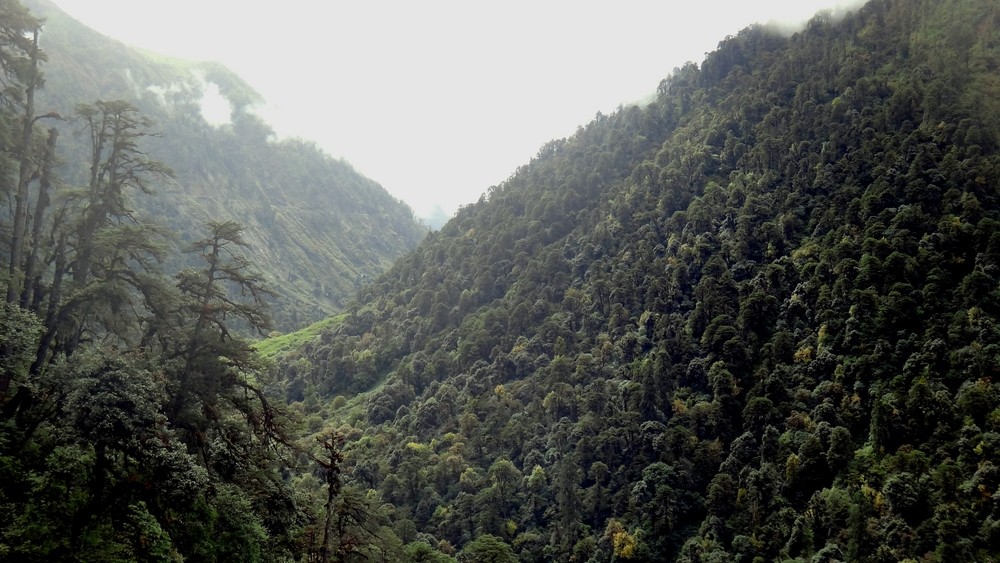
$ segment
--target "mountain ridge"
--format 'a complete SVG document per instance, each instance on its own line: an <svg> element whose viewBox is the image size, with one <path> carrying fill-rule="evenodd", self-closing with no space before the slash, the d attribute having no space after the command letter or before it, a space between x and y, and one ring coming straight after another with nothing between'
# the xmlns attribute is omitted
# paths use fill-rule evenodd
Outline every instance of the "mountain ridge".
<svg viewBox="0 0 1000 563"><path fill-rule="evenodd" d="M276 324L284 331L316 321L342 307L362 283L389 265L392 259L414 246L427 232L405 203L388 194L380 185L356 172L348 163L328 156L314 143L295 139L279 140L252 108L264 101L254 89L220 63L184 61L141 52L103 36L72 19L51 2L36 0L27 4L47 20L40 45L50 58L43 69L49 87L40 91L38 105L69 116L77 103L116 98L129 99L155 122L156 135L143 140L147 151L176 171L174 180L157 188L159 195L143 200L149 214L179 233L192 233L204 219L234 218L244 224L250 247L247 252L282 294L274 310ZM207 99L230 106L228 118L213 126L204 115ZM64 161L86 162L81 144L66 134ZM84 170L65 170L68 182L80 181Z"/></svg>
<svg viewBox="0 0 1000 563"><path fill-rule="evenodd" d="M286 356L276 369L291 403L317 428L340 428L357 487L378 490L401 537L469 550L496 539L523 560L738 560L882 559L989 560L997 515L975 490L993 491L991 448L1000 420L988 403L999 395L989 367L1000 347L996 324L998 128L994 71L1000 61L995 4L973 0L947 4L877 0L840 19L821 13L801 32L787 37L755 25L726 40L701 65L689 64L661 83L655 103L602 115L569 138L549 143L505 182L468 207L362 291L341 322Z"/></svg>

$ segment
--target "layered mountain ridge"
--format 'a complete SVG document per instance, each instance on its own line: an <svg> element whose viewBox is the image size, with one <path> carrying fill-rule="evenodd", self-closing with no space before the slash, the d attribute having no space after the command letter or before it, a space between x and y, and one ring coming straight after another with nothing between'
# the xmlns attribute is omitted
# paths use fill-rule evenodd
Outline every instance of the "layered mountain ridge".
<svg viewBox="0 0 1000 563"><path fill-rule="evenodd" d="M701 66L689 63L660 84L655 102L599 116L571 137L553 143L364 289L344 317L304 344L278 354L285 395L315 430L338 428L347 438L346 457L353 486L389 503L378 510L399 537L474 560L474 553L506 553L523 561L698 560L986 560L996 555L998 398L1000 231L999 10L994 2L875 1L840 19L822 13L791 38L757 25L723 41ZM338 539L348 543L363 535L376 545L385 538L353 527Z"/></svg>
<svg viewBox="0 0 1000 563"><path fill-rule="evenodd" d="M144 150L174 170L173 180L154 187L155 196L141 201L140 209L177 233L194 233L205 220L235 219L245 226L249 258L259 265L279 294L273 313L278 328L290 330L318 320L343 306L362 283L384 270L397 257L413 247L427 232L406 204L389 195L380 185L356 172L348 163L331 158L313 143L299 140L276 140L272 130L253 109L264 100L239 77L220 64L180 61L132 49L90 30L45 0L34 0L26 5L46 21L40 43L49 60L43 67L46 85L39 93L38 108L71 117L77 104L124 98L153 120L153 136L144 139ZM59 148L64 163L87 162L87 140L70 127ZM88 172L82 167L63 170L66 183L79 183Z"/></svg>

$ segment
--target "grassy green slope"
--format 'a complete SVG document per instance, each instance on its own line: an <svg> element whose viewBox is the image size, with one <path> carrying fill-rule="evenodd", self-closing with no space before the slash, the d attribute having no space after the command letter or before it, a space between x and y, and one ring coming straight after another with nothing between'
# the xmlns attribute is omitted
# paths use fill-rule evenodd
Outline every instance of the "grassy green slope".
<svg viewBox="0 0 1000 563"><path fill-rule="evenodd" d="M263 359L274 361L281 358L290 352L298 350L305 344L319 339L323 331L334 328L345 319L344 315L328 317L299 330L284 334L271 336L256 343L255 348Z"/></svg>

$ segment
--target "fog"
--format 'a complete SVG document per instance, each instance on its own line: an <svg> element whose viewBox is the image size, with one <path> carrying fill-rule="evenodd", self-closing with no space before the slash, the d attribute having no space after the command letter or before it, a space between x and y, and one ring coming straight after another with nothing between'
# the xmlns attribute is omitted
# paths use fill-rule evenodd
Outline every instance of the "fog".
<svg viewBox="0 0 1000 563"><path fill-rule="evenodd" d="M513 1L483 5L455 0L419 2L393 1L349 2L314 0L287 0L283 2L212 0L54 0L59 6L87 25L128 44L187 59L220 61L238 73L269 101L258 110L280 135L312 139L332 155L346 160L412 206L418 216L429 216L437 206L449 214L507 177L518 166L527 162L546 141L569 135L599 112L612 112L618 105L648 98L663 77L689 60L698 62L724 38L755 22L781 21L786 27L800 25L818 10L847 4L833 0L706 1L697 3L666 1L628 1L601 3Z"/></svg>

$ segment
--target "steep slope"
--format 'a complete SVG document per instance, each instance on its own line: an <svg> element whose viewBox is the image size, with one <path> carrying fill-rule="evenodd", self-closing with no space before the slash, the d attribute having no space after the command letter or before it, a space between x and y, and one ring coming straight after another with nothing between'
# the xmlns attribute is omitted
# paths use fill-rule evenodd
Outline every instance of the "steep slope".
<svg viewBox="0 0 1000 563"><path fill-rule="evenodd" d="M367 288L343 319L286 357L277 369L294 404L317 431L328 417L348 437L347 458L354 489L374 489L392 507L384 514L397 537L468 557L489 546L527 560L871 560L984 560L997 557L1000 418L998 389L1000 245L1000 15L995 1L877 1L841 18L821 14L793 37L755 26L723 41L700 68L689 64L661 83L655 103L599 117L570 138L553 142L480 201L469 206ZM365 536L363 527L338 538L345 545L360 538L386 546L385 533Z"/></svg>
<svg viewBox="0 0 1000 563"><path fill-rule="evenodd" d="M394 259L415 246L428 230L414 219L411 209L371 180L306 141L275 141L271 128L252 112L260 97L238 77L220 65L169 60L123 46L88 29L45 0L27 2L28 7L47 20L40 42L49 59L43 68L47 87L40 93L38 107L70 116L77 104L102 99L127 99L153 120L158 136L145 139L144 150L173 169L174 182L155 187L156 196L145 201L143 210L178 233L196 233L206 219L235 219L245 225L251 260L258 264L281 295L274 309L276 324L285 331L317 320L343 306L361 284L386 269ZM87 139L67 133L61 137L59 150L65 162L86 163ZM62 170L65 181L78 184L88 171L83 167ZM205 112L212 102L231 109L228 115Z"/></svg>

